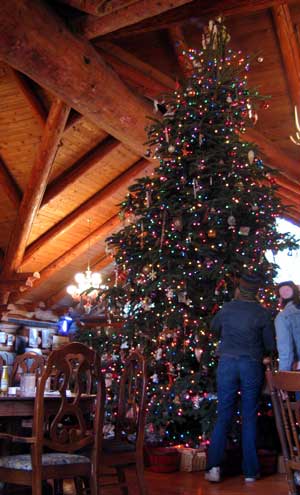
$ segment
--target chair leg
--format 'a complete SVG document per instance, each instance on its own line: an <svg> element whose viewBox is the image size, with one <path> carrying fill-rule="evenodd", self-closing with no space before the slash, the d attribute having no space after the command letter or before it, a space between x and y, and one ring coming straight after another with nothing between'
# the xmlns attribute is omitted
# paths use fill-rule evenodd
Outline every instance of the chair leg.
<svg viewBox="0 0 300 495"><path fill-rule="evenodd" d="M40 478L38 477L37 476L35 480L33 477L32 484L32 495L42 495L42 482Z"/></svg>
<svg viewBox="0 0 300 495"><path fill-rule="evenodd" d="M124 470L121 466L115 466L118 482L121 485L120 488L122 495L129 495L128 486L124 486L126 483L126 478Z"/></svg>
<svg viewBox="0 0 300 495"><path fill-rule="evenodd" d="M294 471L288 466L286 466L287 474L287 479L289 490L289 495L296 495L299 493L296 486L294 476Z"/></svg>
<svg viewBox="0 0 300 495"><path fill-rule="evenodd" d="M137 461L136 466L136 471L137 479L139 490L139 495L147 495L147 490L145 482L144 471L144 463L142 462Z"/></svg>

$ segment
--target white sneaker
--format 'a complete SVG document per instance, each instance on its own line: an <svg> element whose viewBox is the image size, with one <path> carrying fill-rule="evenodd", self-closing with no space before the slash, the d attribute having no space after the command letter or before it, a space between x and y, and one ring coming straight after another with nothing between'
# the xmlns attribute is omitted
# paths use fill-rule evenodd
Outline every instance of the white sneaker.
<svg viewBox="0 0 300 495"><path fill-rule="evenodd" d="M205 480L212 482L220 482L221 477L220 474L220 467L212 467L210 470L205 473Z"/></svg>
<svg viewBox="0 0 300 495"><path fill-rule="evenodd" d="M245 477L245 482L251 482L249 483L257 481L260 477L260 475L256 475L255 477Z"/></svg>

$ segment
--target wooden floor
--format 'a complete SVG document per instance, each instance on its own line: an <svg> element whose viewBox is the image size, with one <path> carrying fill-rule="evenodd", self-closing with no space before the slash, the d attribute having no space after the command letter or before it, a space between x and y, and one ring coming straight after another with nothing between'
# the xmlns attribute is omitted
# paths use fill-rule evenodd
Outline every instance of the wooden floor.
<svg viewBox="0 0 300 495"><path fill-rule="evenodd" d="M220 483L210 483L204 480L204 472L187 473L179 472L166 474L158 473L153 473L147 470L146 476L149 495L240 495L244 494L259 495L288 495L288 489L286 480L284 475L277 474L273 476L266 477L254 483L245 483L243 477L239 476L226 479ZM102 495L120 495L120 492L116 489L106 489ZM137 491L132 484L131 495L137 495ZM133 483L134 477L130 474Z"/></svg>
<svg viewBox="0 0 300 495"><path fill-rule="evenodd" d="M245 483L242 476L228 478L220 483L210 483L204 480L204 472L186 473L178 472L166 474L158 473L153 473L147 470L146 475L148 491L148 495L288 495L288 486L284 475L277 474L273 476L266 477L254 483ZM64 495L75 495L76 491L73 482L67 481L64 484ZM128 479L130 479L130 495L139 495L136 487L134 473L129 473ZM117 487L101 489L101 495L120 495L120 490ZM31 490L16 487L15 495L30 495Z"/></svg>

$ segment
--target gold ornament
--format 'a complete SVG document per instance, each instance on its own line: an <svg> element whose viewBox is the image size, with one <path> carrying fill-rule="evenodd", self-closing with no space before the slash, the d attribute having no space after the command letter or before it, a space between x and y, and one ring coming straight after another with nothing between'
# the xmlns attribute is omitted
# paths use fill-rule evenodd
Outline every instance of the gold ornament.
<svg viewBox="0 0 300 495"><path fill-rule="evenodd" d="M209 238L215 238L216 236L216 230L214 229L209 229L207 234Z"/></svg>

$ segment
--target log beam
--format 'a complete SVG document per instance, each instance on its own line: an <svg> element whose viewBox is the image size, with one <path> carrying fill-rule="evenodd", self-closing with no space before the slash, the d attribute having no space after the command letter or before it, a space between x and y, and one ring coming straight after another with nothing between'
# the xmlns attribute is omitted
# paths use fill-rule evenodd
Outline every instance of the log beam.
<svg viewBox="0 0 300 495"><path fill-rule="evenodd" d="M241 135L241 139L245 141L253 142L258 146L260 151L266 159L266 163L271 167L279 171L283 176L287 177L290 181L298 183L300 180L300 170L298 161L288 157L281 149L281 148L256 130L254 129L248 129L245 133Z"/></svg>
<svg viewBox="0 0 300 495"><path fill-rule="evenodd" d="M40 0L33 2L29 0L2 0L0 12L0 57L8 64L26 74L32 79L51 91L81 114L127 145L137 153L143 155L145 151L145 115L151 115L152 110L151 106L134 94L105 63L95 49L81 37L76 37L67 27L63 21Z"/></svg>
<svg viewBox="0 0 300 495"><path fill-rule="evenodd" d="M116 215L110 219L103 224L92 232L85 238L70 249L43 269L41 270L40 275L40 279L37 280L35 287L39 285L52 276L58 271L62 269L85 252L94 244L99 241L100 238L105 238L114 231L120 226L120 220L118 215Z"/></svg>
<svg viewBox="0 0 300 495"><path fill-rule="evenodd" d="M2 158L0 156L0 178L1 186L3 191L7 196L13 205L13 206L18 208L20 204L22 197L22 192L7 167Z"/></svg>
<svg viewBox="0 0 300 495"><path fill-rule="evenodd" d="M4 260L3 271L3 275L6 276L19 269L25 250L32 226L38 212L57 150L68 116L70 109L66 104L56 99L51 107L42 138L30 176L29 181L20 206L16 222L12 232L7 252Z"/></svg>
<svg viewBox="0 0 300 495"><path fill-rule="evenodd" d="M191 18L198 18L202 21L221 14L223 17L232 16L241 16L261 11L282 3L282 0L251 0L253 1L245 0L195 0L190 3L173 9L149 19L146 19L113 32L107 35L108 38L118 38L132 36L146 32L168 29L172 25L181 23ZM295 3L299 0L290 0L289 3Z"/></svg>
<svg viewBox="0 0 300 495"><path fill-rule="evenodd" d="M85 174L94 166L104 158L117 147L121 144L112 137L108 137L87 153L67 170L64 172L56 179L50 183L46 190L45 194L42 201L41 208L45 207L67 188L71 184Z"/></svg>
<svg viewBox="0 0 300 495"><path fill-rule="evenodd" d="M277 193L281 198L284 198L289 201L292 206L298 209L300 209L300 192L299 190L298 194L292 192L284 188L280 188Z"/></svg>
<svg viewBox="0 0 300 495"><path fill-rule="evenodd" d="M300 51L296 33L293 26L293 23L287 3L283 3L273 7L272 12L280 47L283 63L285 68L285 72L293 105L297 105L300 109Z"/></svg>
<svg viewBox="0 0 300 495"><path fill-rule="evenodd" d="M111 1L103 0L58 0L62 3L70 6L84 12L98 17L106 15L119 10L133 3L135 3L139 0L109 0Z"/></svg>
<svg viewBox="0 0 300 495"><path fill-rule="evenodd" d="M194 69L194 68L188 57L184 56L183 53L188 51L188 46L185 40L184 34L181 26L173 26L168 30L169 38L173 47L182 75L186 78Z"/></svg>
<svg viewBox="0 0 300 495"><path fill-rule="evenodd" d="M89 15L79 20L75 20L73 24L75 28L79 29L81 33L88 39L92 39L118 30L126 26L135 24L143 20L148 19L188 3L192 2L192 0L138 0L138 1L124 7L116 12L113 12L103 17L98 18L94 16Z"/></svg>
<svg viewBox="0 0 300 495"><path fill-rule="evenodd" d="M109 63L118 74L124 80L131 86L138 90L141 95L146 97L150 99L156 99L160 95L165 92L169 91L175 87L175 83L173 83L171 88L162 81L148 75L147 75L142 71L137 69L130 64L119 58L113 54L109 52L104 52L99 47L98 51L103 57L107 63Z"/></svg>
<svg viewBox="0 0 300 495"><path fill-rule="evenodd" d="M132 180L133 180L139 175L147 175L152 171L153 167L147 160L141 159L102 189L96 193L84 203L51 228L30 245L26 250L22 264L24 264L32 259L32 258L37 251L45 247L46 243L53 241L72 227L78 222L87 217L89 211L96 206L100 207L101 203L105 203L112 195L118 192L118 189L128 187Z"/></svg>
<svg viewBox="0 0 300 495"><path fill-rule="evenodd" d="M24 96L34 114L42 127L45 125L47 118L47 112L45 108L40 100L33 90L27 77L23 74L13 69L12 70L12 74L15 81L18 87Z"/></svg>
<svg viewBox="0 0 300 495"><path fill-rule="evenodd" d="M293 182L285 178L280 174L279 174L275 176L274 179L276 183L280 188L282 187L297 194L300 194L300 182Z"/></svg>

